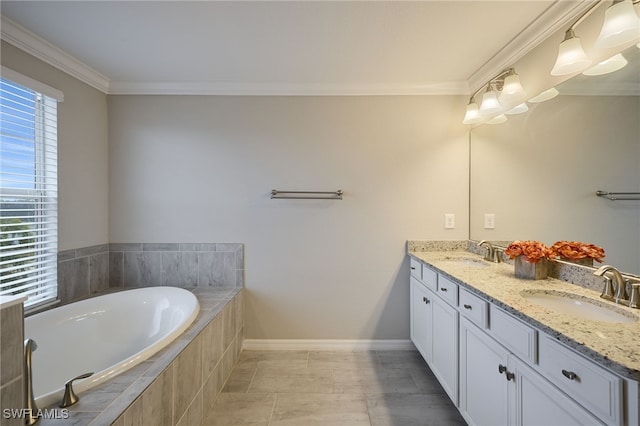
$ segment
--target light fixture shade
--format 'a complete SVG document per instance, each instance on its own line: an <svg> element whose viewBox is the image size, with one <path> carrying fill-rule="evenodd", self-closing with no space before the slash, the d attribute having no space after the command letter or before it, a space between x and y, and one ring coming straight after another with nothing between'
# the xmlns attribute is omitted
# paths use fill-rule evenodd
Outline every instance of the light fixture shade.
<svg viewBox="0 0 640 426"><path fill-rule="evenodd" d="M520 82L519 76L515 73L513 73L505 78L502 90L499 96L499 102L503 105L513 105L523 101L526 97L526 93Z"/></svg>
<svg viewBox="0 0 640 426"><path fill-rule="evenodd" d="M612 57L603 61L583 72L583 74L589 76L593 76L602 75L614 72L626 66L628 62L622 54L618 53Z"/></svg>
<svg viewBox="0 0 640 426"><path fill-rule="evenodd" d="M475 124L480 122L484 119L480 115L477 103L471 101L467 106L465 116L463 120L463 124Z"/></svg>
<svg viewBox="0 0 640 426"><path fill-rule="evenodd" d="M505 122L508 120L505 114L501 114L497 116L486 122L486 124L500 124Z"/></svg>
<svg viewBox="0 0 640 426"><path fill-rule="evenodd" d="M549 89L544 91L538 95L528 100L528 102L533 103L537 103L546 101L551 99L555 97L559 94L558 90L553 87Z"/></svg>
<svg viewBox="0 0 640 426"><path fill-rule="evenodd" d="M510 115L514 115L524 113L528 111L529 109L526 103L527 102L523 102L505 113L505 114Z"/></svg>
<svg viewBox="0 0 640 426"><path fill-rule="evenodd" d="M488 89L482 96L482 100L479 111L481 116L485 116L491 115L497 113L501 110L501 106L498 100L498 97L496 91Z"/></svg>
<svg viewBox="0 0 640 426"><path fill-rule="evenodd" d="M611 48L640 39L640 18L638 18L631 0L625 0L611 5L605 12L604 22L597 40L596 39L595 48Z"/></svg>
<svg viewBox="0 0 640 426"><path fill-rule="evenodd" d="M592 61L587 56L584 51L579 37L572 36L565 39L559 46L558 55L556 61L550 75L558 76L580 72L588 68Z"/></svg>

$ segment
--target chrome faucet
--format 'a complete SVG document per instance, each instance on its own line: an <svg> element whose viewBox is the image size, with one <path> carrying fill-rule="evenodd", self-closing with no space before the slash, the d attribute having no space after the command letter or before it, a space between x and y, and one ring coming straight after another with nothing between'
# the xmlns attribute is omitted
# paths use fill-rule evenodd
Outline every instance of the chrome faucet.
<svg viewBox="0 0 640 426"><path fill-rule="evenodd" d="M627 295L626 288L628 282L616 268L610 265L603 265L594 272L594 275L604 277L605 279L605 288L601 296L603 298L612 300L618 304L622 304L629 303L629 299ZM612 273L615 290L615 295L611 298L610 294L612 293L610 287L611 282L604 274L608 271Z"/></svg>
<svg viewBox="0 0 640 426"><path fill-rule="evenodd" d="M36 415L38 410L34 397L33 386L32 363L32 352L37 349L37 343L32 339L29 338L24 340L24 370L25 374L24 381L24 395L27 406L27 410L25 416L25 425L33 425L39 421L39 417Z"/></svg>
<svg viewBox="0 0 640 426"><path fill-rule="evenodd" d="M481 240L478 244L480 247L484 245L487 249L485 253L484 260L496 263L500 262L499 254L498 256L499 249L493 246L490 242L486 240Z"/></svg>

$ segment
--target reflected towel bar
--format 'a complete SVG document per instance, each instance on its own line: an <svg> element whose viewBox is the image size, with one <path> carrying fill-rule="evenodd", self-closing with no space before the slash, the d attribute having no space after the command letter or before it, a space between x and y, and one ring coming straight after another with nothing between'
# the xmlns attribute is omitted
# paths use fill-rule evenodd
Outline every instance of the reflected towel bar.
<svg viewBox="0 0 640 426"><path fill-rule="evenodd" d="M599 190L595 192L597 196L606 198L607 199L615 201L618 200L640 200L640 193L636 192L615 192L601 191Z"/></svg>
<svg viewBox="0 0 640 426"><path fill-rule="evenodd" d="M331 191L284 191L273 189L271 192L271 199L312 199L343 200L343 190Z"/></svg>

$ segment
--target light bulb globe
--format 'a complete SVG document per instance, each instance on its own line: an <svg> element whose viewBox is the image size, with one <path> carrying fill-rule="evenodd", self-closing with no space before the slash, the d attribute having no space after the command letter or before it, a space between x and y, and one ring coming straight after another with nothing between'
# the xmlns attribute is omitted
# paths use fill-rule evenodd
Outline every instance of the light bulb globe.
<svg viewBox="0 0 640 426"><path fill-rule="evenodd" d="M599 35L595 43L595 48L603 49L615 47L640 39L640 18L638 18L631 0L625 0L611 5L605 12L604 22Z"/></svg>
<svg viewBox="0 0 640 426"><path fill-rule="evenodd" d="M572 38L565 39L559 46L557 58L550 75L559 76L576 73L583 71L591 65L592 61L589 59L584 51L579 37L570 37Z"/></svg>

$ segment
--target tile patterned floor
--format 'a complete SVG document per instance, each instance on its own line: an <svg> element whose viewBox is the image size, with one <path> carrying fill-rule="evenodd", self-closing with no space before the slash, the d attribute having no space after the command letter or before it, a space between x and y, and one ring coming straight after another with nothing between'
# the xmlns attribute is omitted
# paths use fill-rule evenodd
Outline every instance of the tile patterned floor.
<svg viewBox="0 0 640 426"><path fill-rule="evenodd" d="M464 421L418 353L413 351L331 352L303 351L243 351L224 388L212 407L205 414L204 426L434 426L465 425Z"/></svg>

